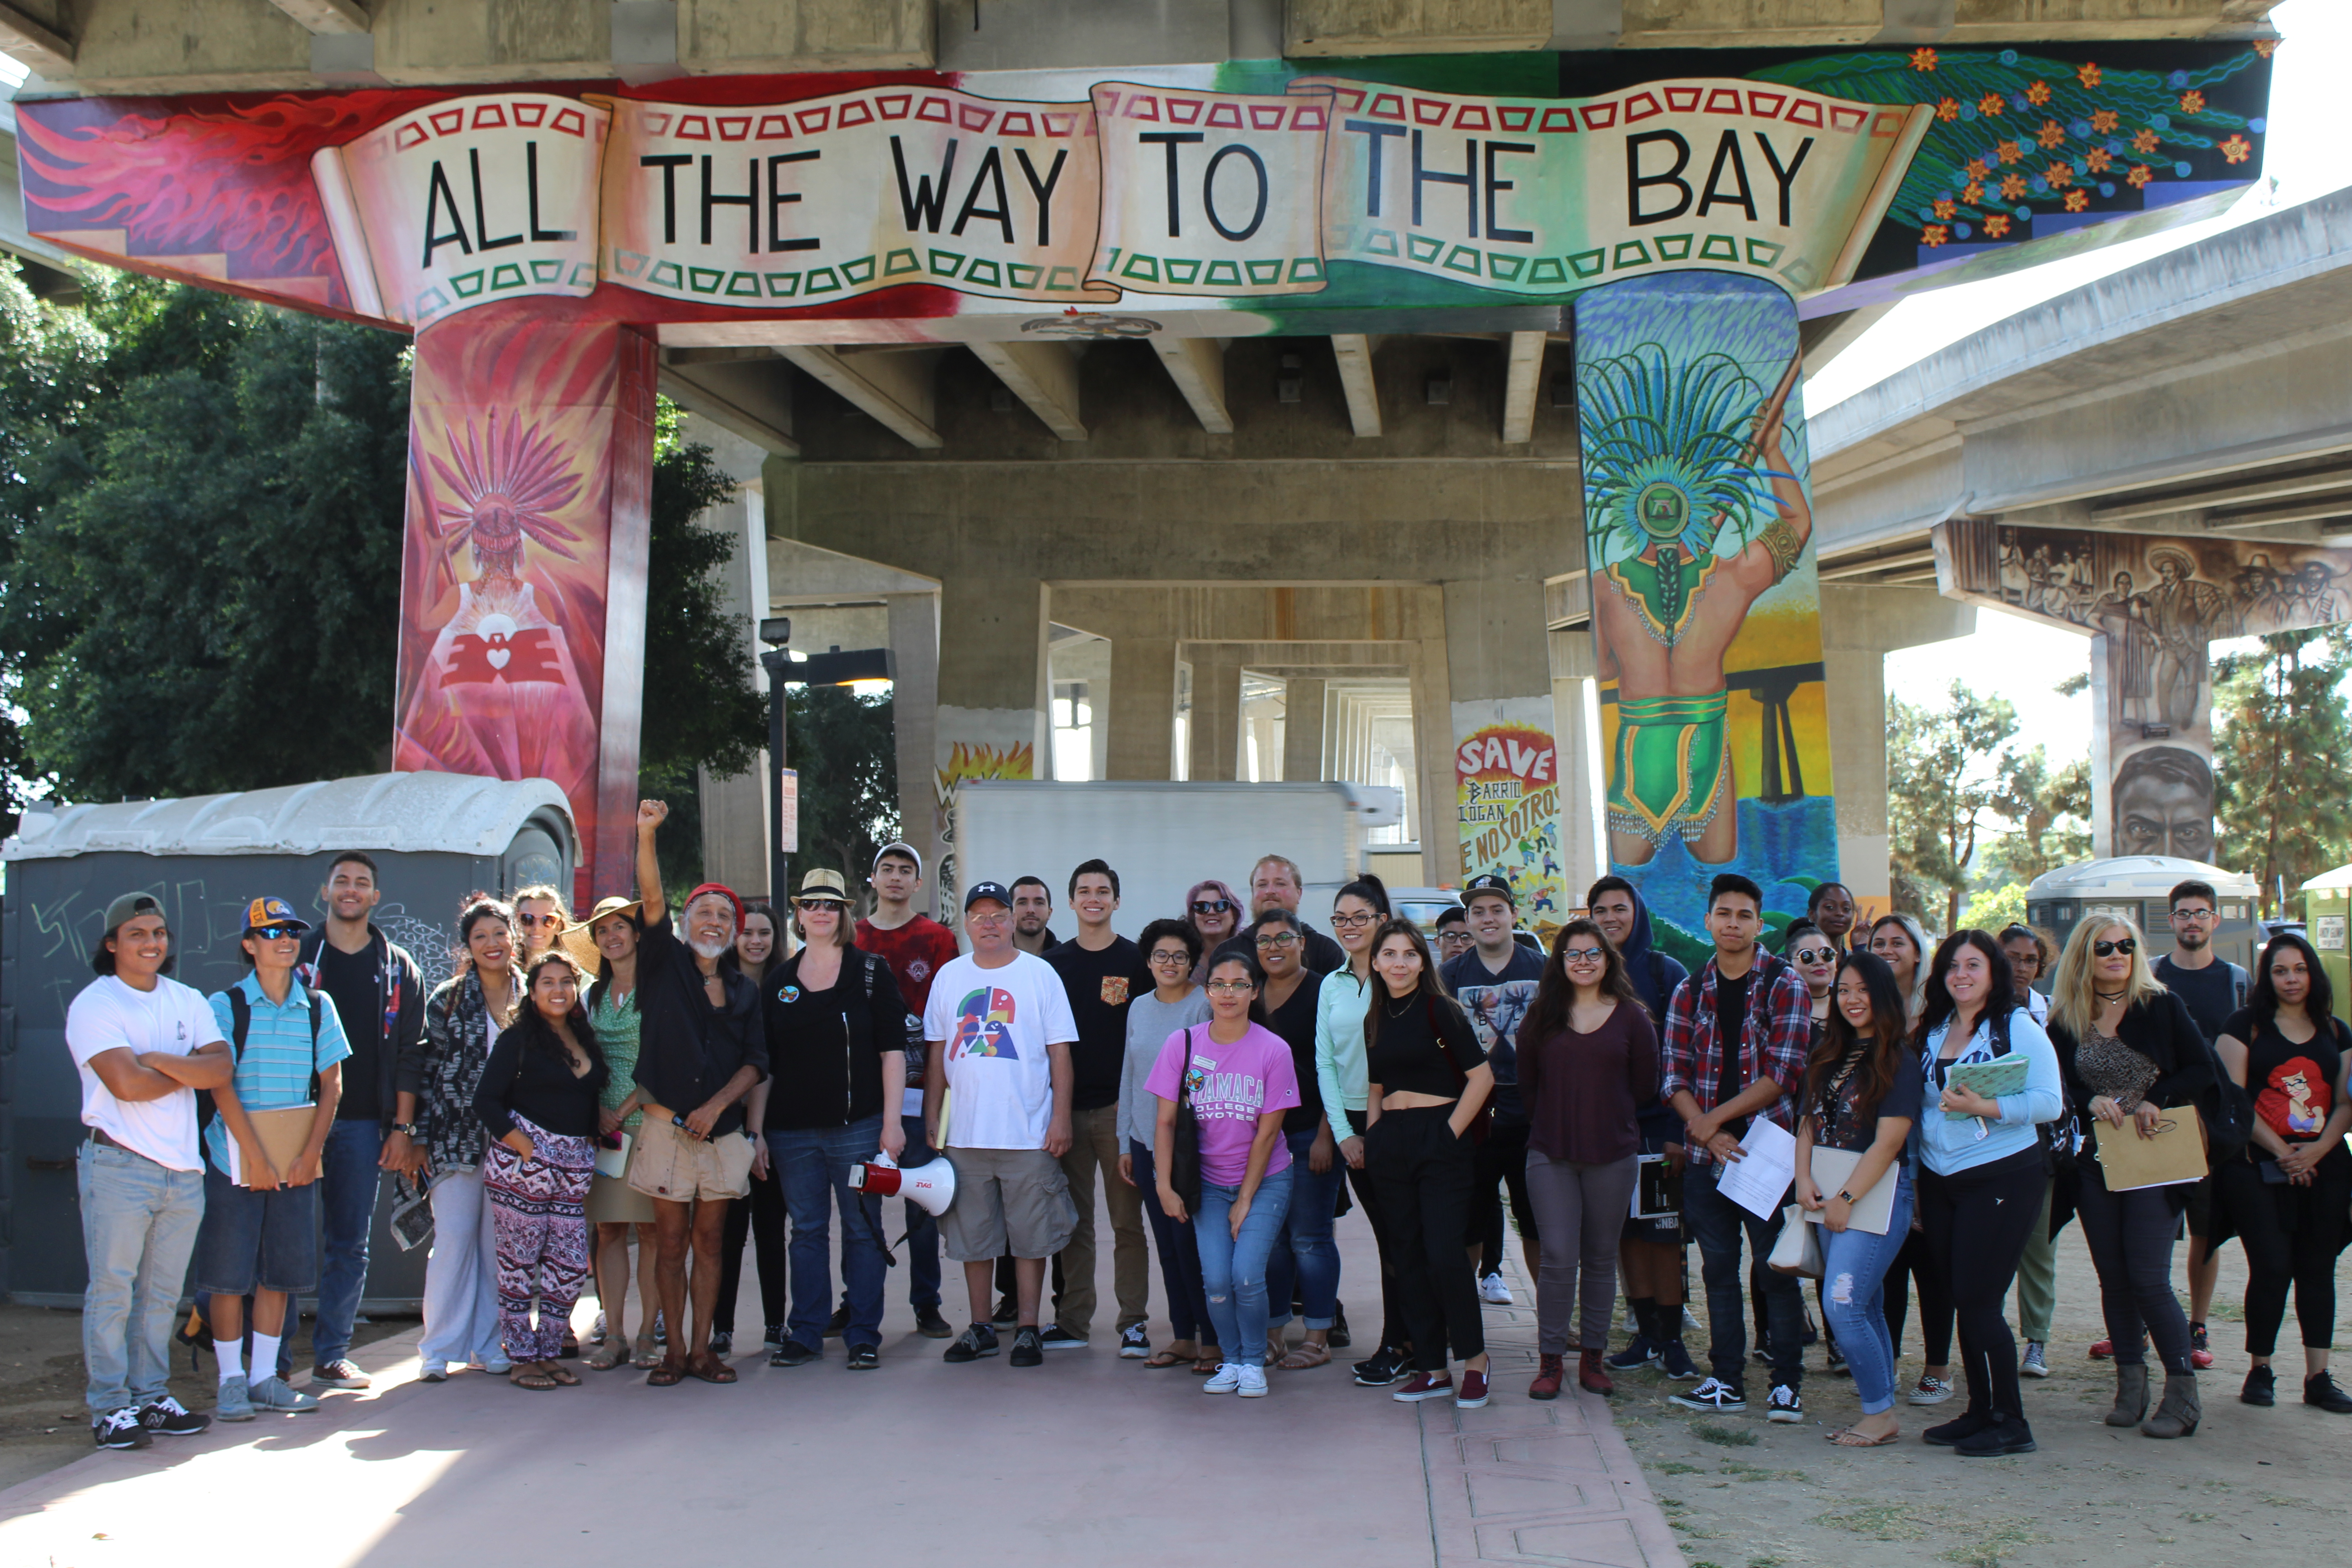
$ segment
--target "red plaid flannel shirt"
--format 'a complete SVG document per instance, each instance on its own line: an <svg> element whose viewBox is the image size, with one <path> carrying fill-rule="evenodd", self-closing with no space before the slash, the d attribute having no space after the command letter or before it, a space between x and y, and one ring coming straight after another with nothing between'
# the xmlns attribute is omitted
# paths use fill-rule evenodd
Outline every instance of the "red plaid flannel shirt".
<svg viewBox="0 0 2352 1568"><path fill-rule="evenodd" d="M1763 1112L1766 1119L1793 1133L1794 1097L1811 1047L1811 994L1794 968L1778 957L1760 952L1749 976L1741 1079L1748 1084L1769 1077L1783 1091ZM1723 1057L1717 1026L1717 964L1711 957L1700 973L1677 986L1667 1010L1663 1034L1661 1098L1669 1101L1677 1090L1689 1090L1702 1111L1715 1110ZM1686 1155L1694 1164L1713 1163L1704 1148L1689 1147Z"/></svg>

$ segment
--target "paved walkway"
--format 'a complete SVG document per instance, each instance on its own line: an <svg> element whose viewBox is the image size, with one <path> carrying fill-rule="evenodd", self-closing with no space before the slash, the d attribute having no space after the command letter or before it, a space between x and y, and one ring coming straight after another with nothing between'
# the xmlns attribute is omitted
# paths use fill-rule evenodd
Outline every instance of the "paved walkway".
<svg viewBox="0 0 2352 1568"><path fill-rule="evenodd" d="M1042 1369L1015 1371L1003 1358L951 1367L913 1329L895 1269L881 1371L851 1375L834 1341L829 1362L784 1372L742 1356L739 1385L646 1388L640 1372L585 1373L583 1387L528 1394L477 1373L434 1386L415 1382L415 1332L379 1342L358 1358L377 1379L371 1392L331 1394L318 1415L270 1417L131 1454L97 1453L0 1494L0 1563L63 1568L202 1560L201 1541L226 1547L231 1520L267 1510L270 1527L244 1537L252 1546L299 1545L306 1565L531 1559L572 1538L606 1562L719 1561L745 1552L838 1563L947 1548L965 1565L1253 1563L1278 1556L1290 1568L1445 1568L1472 1562L1684 1568L1670 1531L1602 1401L1580 1394L1541 1405L1524 1397L1536 1361L1532 1290L1513 1265L1517 1308L1486 1310L1497 1375L1486 1409L1402 1404L1351 1384L1343 1365L1275 1376L1275 1394L1262 1401L1203 1397L1191 1374L1118 1360L1102 1321L1090 1351L1052 1353ZM1378 1323L1370 1231L1352 1215L1341 1223L1345 1279L1367 1329ZM1110 1312L1109 1247L1104 1247L1101 1300ZM756 1288L747 1279L745 1323L757 1324Z"/></svg>

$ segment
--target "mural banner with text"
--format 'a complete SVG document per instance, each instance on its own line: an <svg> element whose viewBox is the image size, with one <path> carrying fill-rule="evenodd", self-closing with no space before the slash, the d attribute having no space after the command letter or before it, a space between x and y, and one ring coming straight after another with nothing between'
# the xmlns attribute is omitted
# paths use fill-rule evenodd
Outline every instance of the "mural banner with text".
<svg viewBox="0 0 2352 1568"><path fill-rule="evenodd" d="M1565 885L1560 834L1560 788L1551 698L1544 697L1453 702L1454 761L1464 883L1480 875L1500 875L1513 887L1518 920L1546 937L1564 921L1570 902Z"/></svg>

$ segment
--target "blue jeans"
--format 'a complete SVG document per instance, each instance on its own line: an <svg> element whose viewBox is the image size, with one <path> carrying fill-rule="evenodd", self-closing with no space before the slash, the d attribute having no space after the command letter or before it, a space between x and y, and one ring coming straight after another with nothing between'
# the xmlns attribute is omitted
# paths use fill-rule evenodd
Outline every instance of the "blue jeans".
<svg viewBox="0 0 2352 1568"><path fill-rule="evenodd" d="M1280 1239L1267 1260L1268 1329L1283 1328L1292 1319L1293 1296L1303 1291L1304 1324L1309 1331L1329 1329L1336 1320L1340 1262L1334 1236L1335 1214L1340 1184L1345 1179L1346 1164L1334 1149L1330 1169L1319 1175L1308 1169L1308 1156L1318 1133L1316 1128L1284 1134L1292 1160L1288 1172L1292 1184L1287 1213Z"/></svg>
<svg viewBox="0 0 2352 1568"><path fill-rule="evenodd" d="M842 1219L841 1265L850 1316L843 1339L847 1349L879 1347L887 1263L880 1243L880 1201L848 1186L849 1167L873 1159L879 1150L880 1115L877 1114L843 1128L810 1130L772 1130L767 1132L771 1159L782 1184L790 1226L788 1266L791 1303L786 1339L804 1348L821 1352L832 1303L830 1224L832 1210L837 1206Z"/></svg>
<svg viewBox="0 0 2352 1568"><path fill-rule="evenodd" d="M347 1355L368 1269L370 1241L383 1172L379 1166L383 1139L382 1126L372 1119L337 1120L324 1145L320 1183L322 1234L312 1365L325 1366Z"/></svg>
<svg viewBox="0 0 2352 1568"><path fill-rule="evenodd" d="M1740 1258L1743 1231L1752 1258L1768 1258L1782 1225L1778 1210L1766 1221L1717 1191L1717 1166L1696 1163L1686 1168L1684 1184L1684 1223L1700 1248L1710 1331L1710 1372L1719 1382L1742 1386L1748 1350L1745 1274ZM1801 1387L1804 1308L1798 1277L1767 1269L1764 1282L1774 1386Z"/></svg>
<svg viewBox="0 0 2352 1568"><path fill-rule="evenodd" d="M1173 1220L1161 1209L1157 1194L1155 1154L1151 1146L1130 1139L1131 1171L1160 1262L1172 1338L1178 1342L1201 1342L1204 1336L1213 1334L1202 1284L1200 1252L1192 1238L1192 1222Z"/></svg>
<svg viewBox="0 0 2352 1568"><path fill-rule="evenodd" d="M1229 1215L1239 1195L1239 1186L1202 1183L1200 1205L1193 1225L1208 1310L1226 1363L1254 1367L1263 1362L1268 1328L1267 1261L1289 1210L1292 1172L1287 1169L1264 1177L1237 1237L1232 1233Z"/></svg>
<svg viewBox="0 0 2352 1568"><path fill-rule="evenodd" d="M919 1204L906 1203L906 1245L909 1271L908 1304L919 1313L939 1310L942 1300L940 1238L937 1219ZM922 1116L901 1116L906 1142L898 1163L910 1169L926 1163L940 1156L927 1142Z"/></svg>
<svg viewBox="0 0 2352 1568"><path fill-rule="evenodd" d="M78 1190L88 1267L82 1333L87 1375L86 1404L94 1418L131 1405L143 1405L166 1394L173 1319L204 1211L204 1178L201 1171L175 1172L127 1150L85 1140L77 1157Z"/></svg>
<svg viewBox="0 0 2352 1568"><path fill-rule="evenodd" d="M1900 1172L1886 1234L1875 1235L1852 1228L1839 1234L1819 1227L1824 1268L1821 1287L1822 1307L1839 1350L1846 1358L1864 1415L1875 1415L1894 1406L1896 1356L1884 1310L1885 1279L1907 1237L1914 1200L1909 1174Z"/></svg>

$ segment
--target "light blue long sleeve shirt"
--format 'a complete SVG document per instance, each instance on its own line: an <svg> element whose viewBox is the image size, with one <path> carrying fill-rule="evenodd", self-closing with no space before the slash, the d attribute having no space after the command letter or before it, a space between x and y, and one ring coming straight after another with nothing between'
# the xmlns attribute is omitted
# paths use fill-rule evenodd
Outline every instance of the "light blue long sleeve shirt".
<svg viewBox="0 0 2352 1568"><path fill-rule="evenodd" d="M1358 981L1350 967L1327 974L1318 992L1315 1054L1318 1086L1335 1142L1356 1136L1346 1119L1345 1110L1365 1111L1368 1089L1364 1018L1371 997L1371 984Z"/></svg>
<svg viewBox="0 0 2352 1568"><path fill-rule="evenodd" d="M2028 1075L2021 1092L1999 1098L1999 1119L1953 1121L1938 1106L1942 1091L1935 1071L1948 1033L1948 1020L1930 1033L1920 1063L1925 1089L1919 1143L1925 1168L1944 1176L2004 1158L2035 1146L2037 1125L2059 1119L2063 1109L2062 1079L2056 1054L2042 1026L2021 1006L2008 1014L2007 1029L2011 1054L2025 1057ZM1995 1060L1990 1023L1980 1018L1971 1038L1950 1065Z"/></svg>

